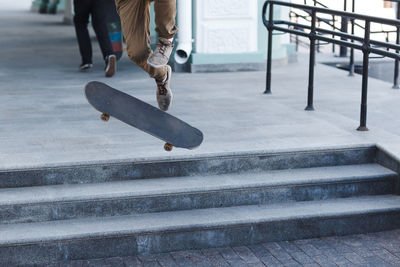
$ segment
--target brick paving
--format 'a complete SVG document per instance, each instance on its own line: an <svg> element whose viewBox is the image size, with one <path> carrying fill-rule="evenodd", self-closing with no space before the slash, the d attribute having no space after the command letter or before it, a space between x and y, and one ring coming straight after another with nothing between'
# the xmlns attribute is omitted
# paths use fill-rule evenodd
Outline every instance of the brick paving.
<svg viewBox="0 0 400 267"><path fill-rule="evenodd" d="M205 267L214 266L218 267L239 266L303 266L307 267L320 266L371 266L375 267L382 266L400 266L400 229L392 231L337 237L318 238L292 241L272 242L255 245L209 249L180 251L168 253L100 259L64 262L55 265L55 266L74 267L92 266L101 267L105 266L116 267L131 267L160 266L164 267L181 266L197 266Z"/></svg>

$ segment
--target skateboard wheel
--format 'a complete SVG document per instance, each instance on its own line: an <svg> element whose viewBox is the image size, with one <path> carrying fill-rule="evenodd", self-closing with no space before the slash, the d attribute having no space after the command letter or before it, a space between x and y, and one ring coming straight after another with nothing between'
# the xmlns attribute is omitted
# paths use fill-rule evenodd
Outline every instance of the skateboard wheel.
<svg viewBox="0 0 400 267"><path fill-rule="evenodd" d="M168 143L165 143L164 148L164 150L169 152L172 151L173 147L174 146Z"/></svg>
<svg viewBox="0 0 400 267"><path fill-rule="evenodd" d="M110 117L111 116L105 113L102 113L101 117L101 121L102 120L106 122L109 121Z"/></svg>

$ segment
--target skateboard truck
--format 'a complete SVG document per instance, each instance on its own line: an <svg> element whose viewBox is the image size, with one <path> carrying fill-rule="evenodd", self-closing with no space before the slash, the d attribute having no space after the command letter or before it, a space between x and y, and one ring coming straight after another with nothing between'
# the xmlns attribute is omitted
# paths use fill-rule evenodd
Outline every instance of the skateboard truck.
<svg viewBox="0 0 400 267"><path fill-rule="evenodd" d="M173 145L169 143L165 143L164 146L164 150L168 152L172 151L173 147ZM102 113L101 116L100 115L102 121L107 122L109 121L110 117L111 116L105 113Z"/></svg>

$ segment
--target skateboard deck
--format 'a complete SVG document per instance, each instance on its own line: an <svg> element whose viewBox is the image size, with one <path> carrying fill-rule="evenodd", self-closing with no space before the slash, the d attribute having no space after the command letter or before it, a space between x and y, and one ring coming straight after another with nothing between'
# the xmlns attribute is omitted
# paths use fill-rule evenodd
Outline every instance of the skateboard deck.
<svg viewBox="0 0 400 267"><path fill-rule="evenodd" d="M120 18L116 10L115 2L114 1L110 1L109 6L107 17L107 27L113 51L116 56L118 61L120 59L123 53L123 37L121 23Z"/></svg>
<svg viewBox="0 0 400 267"><path fill-rule="evenodd" d="M110 116L116 118L125 123L145 132L166 142L164 149L168 151L172 150L173 146L188 149L193 149L199 146L203 140L203 135L201 131L193 127L187 123L149 104L100 82L92 81L85 86L85 95L88 101L94 108L102 113L101 118L104 122L109 120Z"/></svg>

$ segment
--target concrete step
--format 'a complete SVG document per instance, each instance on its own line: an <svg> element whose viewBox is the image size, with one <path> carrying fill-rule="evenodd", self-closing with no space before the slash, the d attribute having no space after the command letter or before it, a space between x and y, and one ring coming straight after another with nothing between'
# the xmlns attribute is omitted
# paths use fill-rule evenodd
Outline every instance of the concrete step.
<svg viewBox="0 0 400 267"><path fill-rule="evenodd" d="M361 146L359 147L350 147L322 149L272 152L254 152L226 153L201 156L197 155L191 156L156 158L130 161L106 162L101 162L93 164L69 164L65 166L45 166L38 168L33 168L10 170L0 170L0 188L9 188L50 185L67 184L100 183L104 182L166 177L176 177L196 175L212 175L252 171L264 171L297 168L304 168L371 163L375 162L378 151L376 146Z"/></svg>
<svg viewBox="0 0 400 267"><path fill-rule="evenodd" d="M100 217L129 215L139 213L162 212L180 210L199 209L245 205L269 204L298 201L305 201L368 195L395 194L396 173L378 164L360 164L340 166L252 172L219 175L176 177L166 177L162 179L143 179L127 181L103 183L43 186L22 188L0 189L0 223L5 224L13 223L34 222L71 219L95 216Z"/></svg>
<svg viewBox="0 0 400 267"><path fill-rule="evenodd" d="M186 249L197 249L213 247L244 245L272 241L301 239L334 235L344 235L394 229L400 227L400 196L388 195L384 196L374 196L266 205L258 205L152 213L102 218L79 219L47 222L3 225L0 228L0 255L8 255L0 258L0 265L47 263L64 260L99 258L137 254L158 253Z"/></svg>

